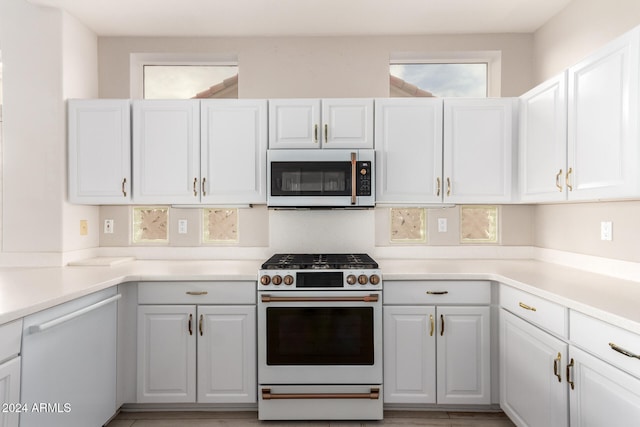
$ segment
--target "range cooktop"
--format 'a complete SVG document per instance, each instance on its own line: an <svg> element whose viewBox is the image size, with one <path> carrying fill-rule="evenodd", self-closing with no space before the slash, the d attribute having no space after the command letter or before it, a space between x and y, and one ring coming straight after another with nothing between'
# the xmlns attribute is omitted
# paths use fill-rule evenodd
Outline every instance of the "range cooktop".
<svg viewBox="0 0 640 427"><path fill-rule="evenodd" d="M340 254L275 254L268 260L262 264L262 269L268 269L272 270L279 269L378 269L378 264L368 254L346 254L342 253Z"/></svg>

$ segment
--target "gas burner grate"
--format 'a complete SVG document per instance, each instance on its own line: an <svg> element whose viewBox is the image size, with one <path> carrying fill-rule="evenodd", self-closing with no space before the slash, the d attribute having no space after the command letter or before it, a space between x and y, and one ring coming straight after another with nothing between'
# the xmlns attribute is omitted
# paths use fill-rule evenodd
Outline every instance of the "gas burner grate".
<svg viewBox="0 0 640 427"><path fill-rule="evenodd" d="M264 269L356 269L374 269L378 268L378 264L367 254L275 254L261 266Z"/></svg>

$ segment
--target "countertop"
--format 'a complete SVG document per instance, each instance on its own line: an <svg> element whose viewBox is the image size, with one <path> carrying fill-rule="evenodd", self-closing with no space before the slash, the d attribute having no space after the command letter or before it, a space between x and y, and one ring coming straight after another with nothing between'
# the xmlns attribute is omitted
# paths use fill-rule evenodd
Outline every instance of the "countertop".
<svg viewBox="0 0 640 427"><path fill-rule="evenodd" d="M534 294L640 334L640 282L624 280L545 262L530 260L404 260L378 259L385 286L402 286L395 281L412 280L490 280L500 282ZM174 261L137 260L101 266L77 266L34 268L0 268L0 325L64 302L122 283L136 281L255 281L262 260Z"/></svg>

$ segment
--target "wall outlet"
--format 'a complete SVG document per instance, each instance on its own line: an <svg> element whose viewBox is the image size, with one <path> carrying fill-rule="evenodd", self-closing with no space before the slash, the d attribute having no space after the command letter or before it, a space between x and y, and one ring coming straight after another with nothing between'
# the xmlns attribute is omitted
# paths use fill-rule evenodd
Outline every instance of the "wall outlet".
<svg viewBox="0 0 640 427"><path fill-rule="evenodd" d="M187 230L188 222L186 219L180 219L182 220L178 220L178 233L181 234L187 234Z"/></svg>
<svg viewBox="0 0 640 427"><path fill-rule="evenodd" d="M438 218L438 232L447 232L447 218Z"/></svg>
<svg viewBox="0 0 640 427"><path fill-rule="evenodd" d="M104 231L103 229L104 234L113 234L114 232L114 220L112 219L106 219L104 222Z"/></svg>
<svg viewBox="0 0 640 427"><path fill-rule="evenodd" d="M604 221L602 222L601 223L601 240L606 241L612 241L612 222L610 221Z"/></svg>
<svg viewBox="0 0 640 427"><path fill-rule="evenodd" d="M88 235L88 221L86 220L80 220L80 235L83 236Z"/></svg>

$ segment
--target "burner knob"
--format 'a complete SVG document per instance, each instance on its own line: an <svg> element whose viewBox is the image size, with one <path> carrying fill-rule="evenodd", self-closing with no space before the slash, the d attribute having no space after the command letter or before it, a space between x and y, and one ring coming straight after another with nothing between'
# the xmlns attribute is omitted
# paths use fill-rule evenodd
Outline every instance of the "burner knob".
<svg viewBox="0 0 640 427"><path fill-rule="evenodd" d="M278 275L274 275L272 279L272 283L275 285L280 285L282 282L282 277Z"/></svg>
<svg viewBox="0 0 640 427"><path fill-rule="evenodd" d="M358 283L362 285L366 285L368 281L368 279L366 275L359 275L358 278Z"/></svg>
<svg viewBox="0 0 640 427"><path fill-rule="evenodd" d="M376 274L374 274L369 277L369 282L373 285L378 285L380 282L380 277Z"/></svg>
<svg viewBox="0 0 640 427"><path fill-rule="evenodd" d="M271 280L269 276L267 275L262 275L260 279L260 283L265 286L270 284Z"/></svg>
<svg viewBox="0 0 640 427"><path fill-rule="evenodd" d="M294 280L293 276L290 275L286 275L284 278L284 284L287 285L292 285L294 281Z"/></svg>
<svg viewBox="0 0 640 427"><path fill-rule="evenodd" d="M349 285L353 285L356 284L357 279L355 275L351 274L347 276L346 280Z"/></svg>

